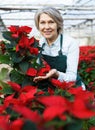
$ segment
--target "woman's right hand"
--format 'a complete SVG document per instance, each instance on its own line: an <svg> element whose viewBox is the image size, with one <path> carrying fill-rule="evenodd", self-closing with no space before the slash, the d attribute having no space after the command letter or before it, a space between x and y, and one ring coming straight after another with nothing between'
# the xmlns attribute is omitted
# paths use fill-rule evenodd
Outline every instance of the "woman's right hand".
<svg viewBox="0 0 95 130"><path fill-rule="evenodd" d="M33 81L37 83L39 81L44 80L50 78L58 78L59 75L57 70L56 69L52 69L44 76L38 76L33 79Z"/></svg>

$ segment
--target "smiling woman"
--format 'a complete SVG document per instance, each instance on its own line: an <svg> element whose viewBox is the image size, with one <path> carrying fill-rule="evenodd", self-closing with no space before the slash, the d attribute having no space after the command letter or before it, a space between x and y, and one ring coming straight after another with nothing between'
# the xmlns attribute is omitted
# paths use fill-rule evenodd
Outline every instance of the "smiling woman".
<svg viewBox="0 0 95 130"><path fill-rule="evenodd" d="M35 22L36 26L40 33L41 33L42 37L40 40L40 45L43 49L42 54L42 58L50 65L51 69L46 75L42 77L40 76L34 78L34 82L40 82L46 80L44 79L49 79L53 77L53 78L57 78L59 81L64 82L64 81L68 82L72 81L77 83L75 84L78 86L82 86L84 90L85 88L82 84L81 78L79 76L77 71L79 54L79 47L77 42L76 41L76 40L69 36L64 33L63 32L63 19L60 13L57 9L50 7L46 7L42 9L37 11L37 12L35 15Z"/></svg>

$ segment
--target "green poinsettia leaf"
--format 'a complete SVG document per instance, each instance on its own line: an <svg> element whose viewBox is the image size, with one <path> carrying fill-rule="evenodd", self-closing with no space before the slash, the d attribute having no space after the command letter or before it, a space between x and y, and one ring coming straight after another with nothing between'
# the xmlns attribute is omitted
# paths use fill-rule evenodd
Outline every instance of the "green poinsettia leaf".
<svg viewBox="0 0 95 130"><path fill-rule="evenodd" d="M19 63L19 67L21 68L22 72L26 73L27 69L28 71L29 63L24 61L24 62Z"/></svg>
<svg viewBox="0 0 95 130"><path fill-rule="evenodd" d="M19 38L16 38L12 37L12 33L9 31L4 31L3 33L3 37L7 40L11 42L18 42Z"/></svg>
<svg viewBox="0 0 95 130"><path fill-rule="evenodd" d="M15 48L15 47L17 43L16 41L11 41L10 43L6 43L6 48L8 52L9 50L9 52L16 49Z"/></svg>
<svg viewBox="0 0 95 130"><path fill-rule="evenodd" d="M28 120L24 123L22 130L37 130L37 129L36 125L32 122Z"/></svg>
<svg viewBox="0 0 95 130"><path fill-rule="evenodd" d="M91 117L93 118L89 119L88 123L89 121L89 124L94 125L95 125L95 117Z"/></svg>
<svg viewBox="0 0 95 130"><path fill-rule="evenodd" d="M25 76L24 80L22 82L22 87L28 85L34 85L33 81L31 80L33 79L27 76Z"/></svg>
<svg viewBox="0 0 95 130"><path fill-rule="evenodd" d="M11 71L9 77L10 75L10 80L19 84L22 84L22 82L25 78L24 75L15 70L13 70Z"/></svg>
<svg viewBox="0 0 95 130"><path fill-rule="evenodd" d="M0 72L0 80L4 80L5 79L7 75L9 70L7 69L9 68L2 68Z"/></svg>
<svg viewBox="0 0 95 130"><path fill-rule="evenodd" d="M32 61L32 67L36 69L42 68L43 66L43 64L41 60L40 59L34 58ZM38 63L37 61L38 59Z"/></svg>
<svg viewBox="0 0 95 130"><path fill-rule="evenodd" d="M5 39L10 41L13 40L12 36L11 35L12 33L8 31L4 31L3 34L3 36Z"/></svg>
<svg viewBox="0 0 95 130"><path fill-rule="evenodd" d="M13 89L6 83L0 80L0 87L3 89L0 89L0 93L5 94L12 94L13 93Z"/></svg>
<svg viewBox="0 0 95 130"><path fill-rule="evenodd" d="M65 123L66 122L59 120L61 121L55 120L51 120L51 121L46 123L45 125L47 128L51 126L55 126L57 129L61 127L64 127Z"/></svg>
<svg viewBox="0 0 95 130"><path fill-rule="evenodd" d="M15 70L13 70L11 71L9 77L10 75L10 80L19 84L22 86L28 85L32 85L33 83L32 82L32 78L31 78L28 76L22 73L21 74L21 70L20 72Z"/></svg>
<svg viewBox="0 0 95 130"><path fill-rule="evenodd" d="M7 115L8 113L10 115L10 119L11 121L16 119L19 118L20 114L16 112L9 107L7 107L6 109Z"/></svg>
<svg viewBox="0 0 95 130"><path fill-rule="evenodd" d="M19 54L17 53L12 52L10 53L11 55L11 59L13 63L18 63L22 61L23 57L19 56Z"/></svg>
<svg viewBox="0 0 95 130"><path fill-rule="evenodd" d="M10 64L10 59L9 55L0 55L0 63Z"/></svg>
<svg viewBox="0 0 95 130"><path fill-rule="evenodd" d="M75 120L77 121L73 121L65 126L64 129L67 130L81 130L83 126L83 121L81 120Z"/></svg>

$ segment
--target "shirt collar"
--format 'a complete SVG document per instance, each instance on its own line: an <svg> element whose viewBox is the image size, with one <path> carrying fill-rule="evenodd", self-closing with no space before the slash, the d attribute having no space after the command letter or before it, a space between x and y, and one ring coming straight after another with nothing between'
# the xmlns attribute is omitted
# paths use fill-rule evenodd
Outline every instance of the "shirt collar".
<svg viewBox="0 0 95 130"><path fill-rule="evenodd" d="M61 36L60 33L55 41L54 41L52 45L56 45L55 46L59 45ZM40 41L40 42L43 46L44 42L46 46L48 44L45 38L43 36Z"/></svg>

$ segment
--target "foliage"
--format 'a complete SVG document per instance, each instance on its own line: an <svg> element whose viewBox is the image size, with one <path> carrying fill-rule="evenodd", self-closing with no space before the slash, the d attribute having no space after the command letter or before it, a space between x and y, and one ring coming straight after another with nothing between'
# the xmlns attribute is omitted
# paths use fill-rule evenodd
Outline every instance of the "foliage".
<svg viewBox="0 0 95 130"><path fill-rule="evenodd" d="M15 82L21 85L21 86L25 86L27 83L27 85L33 83L32 81L34 76L41 74L42 75L50 68L47 66L49 68L46 68L44 62L42 62L40 56L39 51L42 49L39 46L39 42L33 37L29 38L29 33L31 32L32 28L25 26L17 27L19 26L10 26L9 29L10 30L5 32L4 31L3 36L7 41L1 41L0 47L1 45L0 62L2 63L9 64L12 69L10 73L10 80ZM42 74L41 69L43 67L44 67L44 71ZM38 61L39 59L39 63Z"/></svg>
<svg viewBox="0 0 95 130"><path fill-rule="evenodd" d="M95 46L81 46L80 49L80 55L79 68L79 72L81 76L82 77L84 82L87 87L87 89L92 90L90 91L95 91Z"/></svg>
<svg viewBox="0 0 95 130"><path fill-rule="evenodd" d="M49 84L45 84L44 87L47 87L47 90L43 91L43 83L41 84L42 86L38 88L38 84L34 84L33 81L34 76L39 75L43 75L49 71L50 67L46 62L41 59L40 54L41 48L39 47L39 43L34 37L30 38L29 38L28 34L30 33L31 29L30 27L24 26L19 27L11 26L7 32L3 32L5 33L3 35L6 40L7 41L1 41L1 45L0 62L3 63L9 64L12 69L12 71L10 71L10 80L5 82L3 79L4 79L8 72L8 70L3 68L0 73L0 129L5 130L61 130L93 130L95 127L95 92L93 91L86 90L82 90L81 86L77 88L76 87L74 83L74 82L65 83L67 82L61 82L56 79L51 78L51 81L44 81ZM80 67L85 70L83 67L84 62L83 62L81 57L80 63ZM86 78L84 78L85 83L88 85L88 81L86 82ZM83 76L83 73L81 73L81 68L80 71L81 76Z"/></svg>

